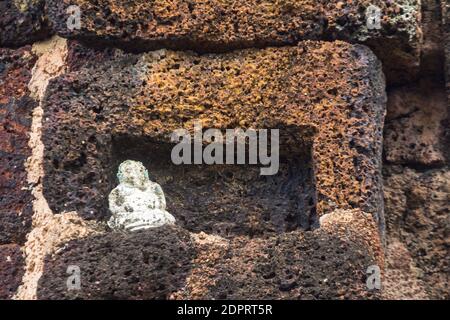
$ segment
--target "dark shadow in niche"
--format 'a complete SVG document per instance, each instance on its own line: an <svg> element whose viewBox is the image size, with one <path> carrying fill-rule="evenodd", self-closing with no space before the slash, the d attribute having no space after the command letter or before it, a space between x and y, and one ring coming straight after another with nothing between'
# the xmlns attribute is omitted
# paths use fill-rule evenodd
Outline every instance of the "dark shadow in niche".
<svg viewBox="0 0 450 320"><path fill-rule="evenodd" d="M278 174L271 176L260 176L261 165L174 165L171 160L171 152L174 144L156 141L147 137L140 137L125 135L113 137L112 153L113 163L110 174L110 189L114 188L118 182L115 174L120 163L128 159L140 161L147 167L151 180L160 184L165 193L168 211L175 216L179 225L192 232L202 232L229 237L240 235L252 237L263 237L295 230L310 230L318 227L313 164L312 159L312 139L302 139L302 134L298 128L280 131L280 166Z"/></svg>

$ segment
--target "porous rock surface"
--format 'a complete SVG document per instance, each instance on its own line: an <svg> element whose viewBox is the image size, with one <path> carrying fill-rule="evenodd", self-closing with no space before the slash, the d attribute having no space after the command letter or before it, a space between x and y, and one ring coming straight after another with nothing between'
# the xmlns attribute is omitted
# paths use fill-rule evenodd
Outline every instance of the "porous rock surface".
<svg viewBox="0 0 450 320"><path fill-rule="evenodd" d="M406 79L418 68L419 48L421 33L419 25L420 19L420 0L373 1L361 0L349 2L342 1L306 0L223 1L215 0L195 1L187 0L165 1L112 1L107 0L97 1L82 0L74 1L49 0L47 5L49 17L56 32L63 37L74 38L97 45L108 44L136 52L166 48L186 50L190 49L201 52L220 52L251 47L261 47L272 45L296 44L300 40L317 40L340 39L355 43L364 43L370 45L382 58L393 78ZM381 8L381 29L368 29L366 11L370 4ZM70 15L66 9L73 5L78 6L82 16L80 29L67 28L67 21Z"/></svg>
<svg viewBox="0 0 450 320"><path fill-rule="evenodd" d="M33 43L35 41L42 40L50 34L46 17L44 10L45 0L4 0L0 2L0 47L19 47L24 45Z"/></svg>
<svg viewBox="0 0 450 320"><path fill-rule="evenodd" d="M27 174L24 164L31 153L28 143L28 135L31 125L31 114L36 102L31 98L27 85L31 78L31 70L36 60L35 56L31 51L31 47L25 47L17 50L7 49L0 49L0 182L0 244L6 244L13 243L22 244L31 227L32 201L31 193L28 189Z"/></svg>
<svg viewBox="0 0 450 320"><path fill-rule="evenodd" d="M389 111L386 118L384 148L385 155L387 163L420 165L433 167L444 165L446 161L446 155L448 147L446 139L446 133L448 130L449 109L447 95L442 88L443 86L441 81L434 83L424 82L417 84L394 89L388 93L388 107Z"/></svg>
<svg viewBox="0 0 450 320"><path fill-rule="evenodd" d="M313 232L296 231L264 239L251 239L247 237L237 237L231 240L199 234L190 235L176 227L163 227L149 231L141 231L128 235L117 233L70 242L60 251L47 259L45 272L40 281L38 296L42 299L187 299L310 299L379 298L379 292L366 289L366 271L369 266L383 264L377 225L368 217L357 211L333 213L330 222L324 222L323 227ZM79 265L81 273L81 291L68 291L66 285L68 265Z"/></svg>
<svg viewBox="0 0 450 320"><path fill-rule="evenodd" d="M23 264L24 266L24 260L20 246L16 244L8 244L4 245L0 245L0 300L11 299L16 291L22 280L22 277L24 273Z"/></svg>
<svg viewBox="0 0 450 320"><path fill-rule="evenodd" d="M414 266L413 270L408 270L410 279L416 279L422 283L421 289L427 298L436 299L449 299L449 281L450 267L448 255L450 227L449 220L450 210L449 206L450 200L450 171L444 168L423 172L399 166L387 166L385 170L385 205L389 243L398 242L399 238L406 248L405 254L410 255L415 259L411 262ZM395 262L400 263L401 258ZM414 296L409 298L418 298Z"/></svg>
<svg viewBox="0 0 450 320"><path fill-rule="evenodd" d="M128 160L120 164L117 176L119 180L119 185L111 191L108 198L109 202L109 209L112 215L108 222L108 226L113 229L118 230L135 231L163 226L169 224L175 224L175 219L171 214L166 211L166 202L163 190L160 185L149 180L148 171L141 162Z"/></svg>
<svg viewBox="0 0 450 320"><path fill-rule="evenodd" d="M422 6L424 40L422 47L420 78L416 83L388 89L388 99L384 149L385 154L384 175L385 207L387 230L385 288L383 296L388 299L449 299L449 257L448 253L449 241L449 174L449 118L450 100L446 91L446 70L446 54L448 27L445 23L444 1L424 0Z"/></svg>
<svg viewBox="0 0 450 320"><path fill-rule="evenodd" d="M446 64L445 69L446 71L447 91L450 102L450 4L446 0L441 0L442 13L443 35Z"/></svg>
<svg viewBox="0 0 450 320"><path fill-rule="evenodd" d="M74 40L67 40L67 55L65 63L68 71L77 71L84 67L94 66L97 64L104 63L121 55L122 53L120 49L112 48L102 48L96 49L87 47L83 45L78 41Z"/></svg>
<svg viewBox="0 0 450 320"><path fill-rule="evenodd" d="M199 55L164 50L142 55L128 55L106 64L69 73L51 81L44 104L43 140L45 145L45 162L44 193L54 211L75 210L87 219L108 217L105 200L115 181L113 175L121 153L127 154L127 147L132 149L133 139L143 146L141 152L152 159L167 157L167 152L158 149L152 142L167 143L173 130L183 128L192 131L194 120L200 120L205 127L224 128L277 128L294 132L294 141L287 142L295 155L311 153L315 168L314 181L306 182L304 188L316 189L317 199L310 198L319 216L337 209L362 208L382 224L381 179L380 171L382 128L385 107L384 80L378 59L365 47L343 43L304 42L295 47L290 47L240 51L222 55ZM169 210L178 220L189 221L190 210L172 210L169 206ZM176 196L167 192L168 204L176 200ZM183 179L175 174L170 180Z"/></svg>
<svg viewBox="0 0 450 320"><path fill-rule="evenodd" d="M166 226L155 229L138 231L131 233L112 232L105 235L86 238L69 242L57 254L47 257L45 271L39 282L38 293L38 299L167 299L172 292L184 286L186 277L191 267L191 261L195 251L189 235L186 231L178 227ZM81 283L81 290L68 290L67 283L67 269L71 264L80 267Z"/></svg>
<svg viewBox="0 0 450 320"><path fill-rule="evenodd" d="M450 91L450 53L449 4L447 0L345 1L248 1L188 0L162 1L0 0L0 47L16 47L33 43L55 32L70 40L56 39L38 46L41 51L31 86L36 100L30 99L27 87L36 58L29 46L13 50L0 48L0 214L0 299L68 298L181 299L262 297L303 299L328 298L449 299L448 217L450 140L448 114ZM289 133L284 143L279 175L266 179L259 178L259 167L190 166L187 171L168 166L166 134L181 123L190 128L198 116L207 126L281 126ZM105 195L118 183L113 176L120 162L130 157L145 163L169 196L169 211L177 212L178 226L152 233L123 234L107 232L102 222L83 220L74 208L86 219L107 219ZM377 223L371 220L383 206L378 181L373 182L381 147L370 123L380 127L381 105L372 94L386 89L371 82L381 67L364 48L333 40L367 44L382 62L387 79L388 110L384 136L384 190L387 219L385 246L381 246ZM32 110L46 94L48 78L62 73L68 73L50 82L48 94L41 104L49 118L45 135L46 177L41 171L40 110L34 114L30 143L33 152L29 167L23 164L30 151L26 145ZM370 292L365 285L367 266L375 264L383 268L383 291ZM370 2L382 8L381 30L367 30L364 10ZM67 291L67 267L81 261L82 291ZM67 5L80 5L81 30L67 29ZM124 54L121 50L138 53L160 48L197 51L203 55L165 51L140 55ZM51 199L52 213L42 192L42 180ZM31 233L31 204L30 191L35 195L33 225ZM269 46L291 45L291 49L263 49ZM330 40L330 44L300 42L306 40ZM339 208L362 208L373 215L354 210L333 210ZM230 54L209 55L204 53L235 51ZM315 109L315 119L302 117ZM176 252L177 257L167 257L161 252ZM27 172L34 184L26 186ZM64 168L57 163L62 153ZM363 138L347 141L359 133Z"/></svg>

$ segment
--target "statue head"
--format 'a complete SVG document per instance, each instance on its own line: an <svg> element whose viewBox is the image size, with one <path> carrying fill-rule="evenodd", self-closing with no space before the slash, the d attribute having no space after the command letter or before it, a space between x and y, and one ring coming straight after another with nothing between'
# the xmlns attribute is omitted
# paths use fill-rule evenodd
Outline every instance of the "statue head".
<svg viewBox="0 0 450 320"><path fill-rule="evenodd" d="M117 175L118 179L121 184L127 184L139 188L144 188L146 184L149 180L148 171L141 162L129 160L127 160L120 164Z"/></svg>

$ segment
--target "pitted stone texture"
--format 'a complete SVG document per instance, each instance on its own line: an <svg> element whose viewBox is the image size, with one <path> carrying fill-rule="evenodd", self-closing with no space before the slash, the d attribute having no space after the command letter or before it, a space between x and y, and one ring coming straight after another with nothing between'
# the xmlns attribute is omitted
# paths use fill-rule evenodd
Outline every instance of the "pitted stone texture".
<svg viewBox="0 0 450 320"><path fill-rule="evenodd" d="M1 14L0 19L0 47L19 47L43 39L49 35L48 23L44 11L45 0L4 0L0 2L0 10Z"/></svg>
<svg viewBox="0 0 450 320"><path fill-rule="evenodd" d="M24 271L24 259L19 245L13 244L8 244L6 245L0 245L0 299L11 299L21 282Z"/></svg>
<svg viewBox="0 0 450 320"><path fill-rule="evenodd" d="M388 93L388 111L386 119L384 150L387 163L432 166L442 166L446 161L446 154L448 148L445 137L447 129L449 114L449 108L446 93L441 82L430 79L420 84L395 88Z"/></svg>
<svg viewBox="0 0 450 320"><path fill-rule="evenodd" d="M446 65L446 80L447 86L448 100L449 106L450 104L450 6L449 2L445 0L441 0L442 11L443 23L443 36L445 53Z"/></svg>
<svg viewBox="0 0 450 320"><path fill-rule="evenodd" d="M294 129L299 130L290 146L298 149L302 140L314 140L312 155L315 171L315 186L318 196L316 209L319 216L337 209L359 208L373 215L382 224L382 201L380 169L382 132L385 106L384 80L379 62L369 49L363 46L342 43L301 42L297 47L271 48L263 50L246 50L220 55L199 56L193 53L180 53L164 50L136 56L129 55L95 68L87 68L51 80L44 103L43 141L45 145L45 163L44 192L53 211L76 210L85 218L104 218L108 216L106 199L115 182L111 165L118 152L126 153L127 143L139 138L145 141L167 142L173 130L183 128L192 131L194 121L199 120L207 127L222 129L239 127ZM115 150L119 138L125 141L119 146L124 150ZM177 213L169 210L178 219Z"/></svg>
<svg viewBox="0 0 450 320"><path fill-rule="evenodd" d="M184 286L186 275L188 274L195 251L189 234L181 229L173 226L166 226L159 228L139 231L129 234L115 232L100 236L71 241L55 254L47 257L44 273L39 282L38 293L38 299L167 299L171 293ZM76 265L80 267L81 283L81 291L67 291L67 268L71 265Z"/></svg>
<svg viewBox="0 0 450 320"><path fill-rule="evenodd" d="M151 179L161 185L167 199L167 210L177 218L177 223L192 232L202 232L219 235L226 237L238 235L251 235L256 237L298 229L308 229L317 225L317 218L315 204L315 190L310 145L301 146L302 134L309 134L301 130L292 130L291 134L298 137L288 145L286 137L280 138L281 148L284 154L292 152L290 160L281 158L279 172L274 176L260 176L260 166L240 165L176 165L172 163L171 154L173 145L148 142L145 137L135 138L124 136L114 139L112 151L113 159L109 166L114 170L125 159L135 159L141 161L148 168Z"/></svg>
<svg viewBox="0 0 450 320"><path fill-rule="evenodd" d="M420 37L420 2L416 0L399 0L393 1L375 0L339 1L317 0L242 0L238 1L208 0L197 1L187 0L161 0L117 1L103 0L99 1L83 0L49 0L47 7L56 32L64 37L79 39L97 45L105 43L136 52L148 51L162 48L179 49L192 49L199 52L221 52L239 48L260 47L271 45L296 44L300 40L318 40L339 39L357 43L366 43L380 55L394 81L409 80L410 76L418 67ZM381 29L367 29L366 10L370 5L377 5L382 9ZM67 26L69 4L79 6L82 15L81 29L70 30Z"/></svg>
<svg viewBox="0 0 450 320"><path fill-rule="evenodd" d="M126 235L118 233L71 242L47 260L45 273L40 281L38 298L43 299L224 299L341 299L378 298L381 292L366 290L367 267L382 263L376 249L381 247L376 224L357 210L349 212L338 212L330 219L333 223L324 222L324 228L311 232L292 232L264 239L252 239L248 237L240 237L230 240L204 234L190 236L176 227L164 227ZM66 291L67 265L79 265L81 273L81 291Z"/></svg>
<svg viewBox="0 0 450 320"><path fill-rule="evenodd" d="M383 298L394 299L448 299L449 269L448 249L449 189L449 178L447 165L450 153L448 146L450 141L449 110L450 105L445 88L445 47L449 45L445 33L450 30L445 25L445 12L442 13L444 19L441 24L441 7L439 1L423 0L422 5L424 41L422 49L420 80L416 84L393 88L388 93L388 109L385 133L385 153L388 164L385 168L385 196L386 200L387 240L386 254L388 263L386 273L386 288ZM433 167L443 168L438 170Z"/></svg>
<svg viewBox="0 0 450 320"><path fill-rule="evenodd" d="M410 279L423 283L423 290L430 299L449 299L448 289L450 269L448 250L450 243L449 235L450 231L449 219L450 209L448 205L450 201L450 171L446 168L422 172L398 166L385 166L385 188L386 219L389 239L399 239L411 256L418 272L410 274ZM395 283L398 279L389 280Z"/></svg>
<svg viewBox="0 0 450 320"><path fill-rule="evenodd" d="M371 219L358 211L335 211L323 223L322 227L312 232L293 232L265 239L250 239L246 237L238 237L228 241L203 234L196 235L197 254L193 262L193 266L185 287L172 295L172 299L356 299L379 298L380 291L369 291L366 286L366 271L369 266L378 265L383 266L381 247L377 226Z"/></svg>
<svg viewBox="0 0 450 320"><path fill-rule="evenodd" d="M16 243L20 244L24 242L26 234L31 226L32 204L32 197L28 187L25 163L31 152L28 143L31 124L31 113L37 102L31 99L27 85L31 78L31 70L36 60L29 47L25 47L18 50L0 49L0 244Z"/></svg>
<svg viewBox="0 0 450 320"><path fill-rule="evenodd" d="M402 242L398 239L389 237L386 249L386 266L385 279L383 283L383 299L394 300L417 300L430 299L426 291L426 285L419 277L421 271L416 266L413 258L410 252Z"/></svg>
<svg viewBox="0 0 450 320"><path fill-rule="evenodd" d="M77 239L102 232L102 228L94 223L85 221L73 212L64 212L56 216L49 208L47 202L42 193L43 159L43 151L44 147L41 140L42 117L43 113L41 102L38 107L34 108L29 143L32 152L26 163L26 167L28 175L28 182L32 185L33 205L32 230L28 234L23 249L26 259L25 273L22 279L22 283L14 297L16 299L35 299L37 284L43 270L45 256L53 252L61 245L72 239ZM43 95L50 79L64 72L67 48L65 39L54 37L46 41L34 44L32 51L39 57L33 69L32 78L28 85L32 95L37 101L42 101Z"/></svg>
<svg viewBox="0 0 450 320"><path fill-rule="evenodd" d="M446 44L445 38L444 25L443 21L441 20L443 15L439 1L433 0L422 0L422 22L423 42L421 46L420 79L422 80L427 77L442 81L442 77L445 66L445 53L444 49Z"/></svg>
<svg viewBox="0 0 450 320"><path fill-rule="evenodd" d="M375 259L368 254L367 248L354 243L344 241L333 235L319 231L302 233L298 232L286 233L275 238L267 239L256 239L248 241L239 238L234 240L217 266L216 276L212 279L213 283L201 297L203 299L300 299L304 300L315 299L376 299L379 292L372 292L367 289L366 282L366 271L368 267L376 264Z"/></svg>
<svg viewBox="0 0 450 320"><path fill-rule="evenodd" d="M97 48L99 49L83 46L79 41L73 40L67 40L67 48L68 50L66 60L66 66L68 71L76 71L84 67L93 66L97 64L103 63L120 55L122 50L114 48Z"/></svg>
<svg viewBox="0 0 450 320"><path fill-rule="evenodd" d="M147 170L141 162L126 160L119 167L117 176L120 184L110 192L109 199L109 206L112 216L108 222L110 228L117 230L135 231L163 226L167 224L175 224L175 219L171 214L166 211L166 202L163 190L160 185L154 182L150 181Z"/></svg>

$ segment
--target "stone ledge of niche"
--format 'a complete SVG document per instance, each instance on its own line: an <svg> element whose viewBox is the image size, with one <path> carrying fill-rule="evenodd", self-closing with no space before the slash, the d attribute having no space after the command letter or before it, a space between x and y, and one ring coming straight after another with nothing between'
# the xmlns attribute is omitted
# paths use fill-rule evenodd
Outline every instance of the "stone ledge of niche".
<svg viewBox="0 0 450 320"><path fill-rule="evenodd" d="M76 211L85 219L107 220L109 216L107 196L117 183L115 176L119 164L130 157L143 162L153 180L161 185L167 197L168 211L190 232L203 232L220 235L221 230L231 236L251 234L259 236L299 229L307 230L314 227L313 220L336 210L360 209L371 214L383 234L384 228L381 169L381 146L386 99L384 78L379 60L367 47L338 41L334 42L305 41L294 47L249 49L223 54L199 55L195 53L161 50L140 55L125 54L100 64L64 74L50 81L43 103L45 112L43 125L44 161L45 175L43 181L44 194L53 212ZM298 223L288 224L289 210L279 210L281 215L273 215L272 204L264 204L265 193L275 196L284 204L285 194L262 188L253 199L220 193L214 198L201 187L208 186L206 173L234 177L242 187L246 183L238 179L245 176L238 166L228 173L217 167L207 166L199 170L190 166L183 177L170 162L170 135L175 129L184 128L192 131L193 125L199 119L208 128L274 128L291 134L294 138L285 144L295 160L284 164L286 171L297 167L293 192L307 210ZM214 216L217 201L230 210L234 203L240 215L231 215L221 220ZM197 211L199 201L210 204L215 210ZM186 188L188 184L207 196L200 198ZM255 204L270 211L252 210ZM188 208L189 196L195 205ZM285 183L286 179L281 175L278 182ZM257 176L249 176L250 181L256 181Z"/></svg>

